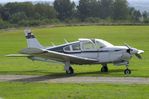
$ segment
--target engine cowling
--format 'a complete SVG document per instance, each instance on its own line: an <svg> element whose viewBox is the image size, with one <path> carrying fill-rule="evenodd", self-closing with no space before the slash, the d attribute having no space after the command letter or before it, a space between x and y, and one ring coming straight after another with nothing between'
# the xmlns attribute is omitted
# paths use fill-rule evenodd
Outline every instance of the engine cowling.
<svg viewBox="0 0 149 99"><path fill-rule="evenodd" d="M122 60L127 60L131 59L132 55L128 53L123 53L121 57Z"/></svg>

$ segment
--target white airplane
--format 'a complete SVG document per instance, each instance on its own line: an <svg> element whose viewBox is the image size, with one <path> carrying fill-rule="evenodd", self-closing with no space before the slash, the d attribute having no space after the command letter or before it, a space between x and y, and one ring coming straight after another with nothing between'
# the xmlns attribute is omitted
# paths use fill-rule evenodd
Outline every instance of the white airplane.
<svg viewBox="0 0 149 99"><path fill-rule="evenodd" d="M76 64L80 65L87 64L100 64L102 65L101 72L108 72L108 69L107 64L112 63L117 66L121 65L125 65L126 67L125 71L124 69L124 74L131 74L131 70L129 68L128 70L129 60L133 57L131 56L135 55L138 57L136 58L142 59L141 55L139 55L145 52L143 50L139 50L135 48L133 48L127 45L125 46L115 46L106 41L105 41L101 39L80 39L77 41L64 44L56 46L44 47L39 43L31 31L32 30L26 29L25 32L26 37L27 41L28 48L26 48L20 51L20 54L11 54L6 56L13 57L26 57L32 60L48 62L52 60L54 61L63 63L65 65L64 68L65 69L67 74L73 74L74 72L73 67L72 69L71 64Z"/></svg>

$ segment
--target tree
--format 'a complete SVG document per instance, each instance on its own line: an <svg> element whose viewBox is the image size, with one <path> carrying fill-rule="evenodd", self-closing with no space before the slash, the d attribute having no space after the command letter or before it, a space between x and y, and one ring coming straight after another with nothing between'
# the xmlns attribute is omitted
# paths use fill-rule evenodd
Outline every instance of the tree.
<svg viewBox="0 0 149 99"><path fill-rule="evenodd" d="M27 15L25 16L31 17L32 16L34 11L33 8L33 4L29 2L25 2L19 3L16 2L12 3L8 3L4 6L8 11L10 15L11 15L18 12L23 12Z"/></svg>
<svg viewBox="0 0 149 99"><path fill-rule="evenodd" d="M100 7L101 5L100 10L100 17L103 19L110 17L112 17L112 11L113 13L112 9L114 1L112 0L101 0L100 3Z"/></svg>
<svg viewBox="0 0 149 99"><path fill-rule="evenodd" d="M77 5L79 16L82 20L83 19L90 17L99 17L99 10L100 12L99 8L100 10L100 5L99 1L95 0L80 0L79 3L78 7Z"/></svg>
<svg viewBox="0 0 149 99"><path fill-rule="evenodd" d="M10 20L11 22L15 24L19 22L20 21L28 19L27 18L26 14L23 12L18 12L13 14L12 13Z"/></svg>
<svg viewBox="0 0 149 99"><path fill-rule="evenodd" d="M68 18L72 18L75 12L75 3L70 1L71 0L55 0L54 3L54 7L58 14L58 18L62 20L64 20Z"/></svg>
<svg viewBox="0 0 149 99"><path fill-rule="evenodd" d="M124 20L128 19L129 15L129 12L127 0L115 0L114 4L113 5L113 19L118 20Z"/></svg>
<svg viewBox="0 0 149 99"><path fill-rule="evenodd" d="M35 14L34 16L33 14L34 18L39 19L49 19L56 18L57 14L57 13L53 6L51 6L48 4L41 4L39 3L34 5L34 10Z"/></svg>
<svg viewBox="0 0 149 99"><path fill-rule="evenodd" d="M143 19L147 19L149 15L147 11L145 11L142 13Z"/></svg>
<svg viewBox="0 0 149 99"><path fill-rule="evenodd" d="M140 11L139 10L135 10L134 13L133 18L135 22L139 22L141 17L142 17L142 15Z"/></svg>

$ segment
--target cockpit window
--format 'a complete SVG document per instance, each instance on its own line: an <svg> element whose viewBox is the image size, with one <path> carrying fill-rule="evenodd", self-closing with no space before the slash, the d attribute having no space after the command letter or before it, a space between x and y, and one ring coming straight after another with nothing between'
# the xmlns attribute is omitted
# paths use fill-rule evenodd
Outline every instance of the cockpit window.
<svg viewBox="0 0 149 99"><path fill-rule="evenodd" d="M82 49L85 50L92 50L96 49L94 44L91 42L84 42L82 45Z"/></svg>
<svg viewBox="0 0 149 99"><path fill-rule="evenodd" d="M96 48L99 49L103 47L103 46L100 42L96 41Z"/></svg>

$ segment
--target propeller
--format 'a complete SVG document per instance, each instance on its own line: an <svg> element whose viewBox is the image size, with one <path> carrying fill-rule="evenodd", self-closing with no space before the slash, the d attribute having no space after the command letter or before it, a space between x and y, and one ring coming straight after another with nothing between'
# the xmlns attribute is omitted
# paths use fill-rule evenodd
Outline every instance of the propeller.
<svg viewBox="0 0 149 99"><path fill-rule="evenodd" d="M127 51L130 55L131 53L131 52L132 48L131 50L132 46L131 48L128 44L125 43L125 46L128 48Z"/></svg>
<svg viewBox="0 0 149 99"><path fill-rule="evenodd" d="M137 50L139 51L135 54L138 59L142 59L142 57L143 56L139 55L145 52L142 50Z"/></svg>
<svg viewBox="0 0 149 99"><path fill-rule="evenodd" d="M145 52L143 50L139 50L135 48L133 48L127 44L124 45L128 48L127 51L130 55L136 54L135 55L138 59L142 59L142 57L143 56L139 55Z"/></svg>
<svg viewBox="0 0 149 99"><path fill-rule="evenodd" d="M135 54L135 55L138 59L142 59L142 56L139 54Z"/></svg>

